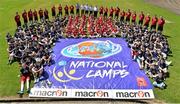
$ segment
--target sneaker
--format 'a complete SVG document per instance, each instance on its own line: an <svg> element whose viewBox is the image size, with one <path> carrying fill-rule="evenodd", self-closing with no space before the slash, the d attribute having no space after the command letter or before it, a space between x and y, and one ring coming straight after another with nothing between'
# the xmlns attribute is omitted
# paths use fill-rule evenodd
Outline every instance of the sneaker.
<svg viewBox="0 0 180 104"><path fill-rule="evenodd" d="M17 94L23 94L25 92L21 91L18 91Z"/></svg>
<svg viewBox="0 0 180 104"><path fill-rule="evenodd" d="M27 91L28 95L30 93L30 89L28 89Z"/></svg>

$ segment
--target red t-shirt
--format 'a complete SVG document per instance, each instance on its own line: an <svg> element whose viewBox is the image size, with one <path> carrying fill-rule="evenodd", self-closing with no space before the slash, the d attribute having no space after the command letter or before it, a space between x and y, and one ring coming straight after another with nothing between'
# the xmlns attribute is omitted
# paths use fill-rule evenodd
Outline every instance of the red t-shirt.
<svg viewBox="0 0 180 104"><path fill-rule="evenodd" d="M123 12L125 11L121 12L121 17L124 17L125 16L125 12Z"/></svg>
<svg viewBox="0 0 180 104"><path fill-rule="evenodd" d="M103 13L103 7L100 8L100 13Z"/></svg>
<svg viewBox="0 0 180 104"><path fill-rule="evenodd" d="M158 25L161 26L163 26L165 24L165 20L163 19L159 19L158 21Z"/></svg>
<svg viewBox="0 0 180 104"><path fill-rule="evenodd" d="M33 13L34 17L38 18L36 17L38 17L37 12L38 11L34 11Z"/></svg>
<svg viewBox="0 0 180 104"><path fill-rule="evenodd" d="M150 16L147 16L145 19L145 25L149 24L150 20Z"/></svg>
<svg viewBox="0 0 180 104"><path fill-rule="evenodd" d="M39 10L39 14L42 18L43 16L43 10Z"/></svg>
<svg viewBox="0 0 180 104"><path fill-rule="evenodd" d="M129 18L129 20L131 16L131 12L127 12L126 14L126 18Z"/></svg>
<svg viewBox="0 0 180 104"><path fill-rule="evenodd" d="M27 20L27 12L23 12L22 16L24 20Z"/></svg>
<svg viewBox="0 0 180 104"><path fill-rule="evenodd" d="M65 11L68 11L68 7L67 4L64 8Z"/></svg>
<svg viewBox="0 0 180 104"><path fill-rule="evenodd" d="M52 12L55 12L55 7L54 5L51 9Z"/></svg>
<svg viewBox="0 0 180 104"><path fill-rule="evenodd" d="M105 8L104 11L106 14L108 12L108 8Z"/></svg>
<svg viewBox="0 0 180 104"><path fill-rule="evenodd" d="M139 20L141 20L141 22L144 18L144 14L140 14L139 16Z"/></svg>
<svg viewBox="0 0 180 104"><path fill-rule="evenodd" d="M133 14L132 16L132 20L136 20L136 14Z"/></svg>
<svg viewBox="0 0 180 104"><path fill-rule="evenodd" d="M115 14L119 14L120 10L121 9L117 8L115 10Z"/></svg>
<svg viewBox="0 0 180 104"><path fill-rule="evenodd" d="M33 18L33 14L32 11L29 11L28 13L28 17L31 18Z"/></svg>
<svg viewBox="0 0 180 104"><path fill-rule="evenodd" d="M15 21L18 22L20 21L20 15L16 15L15 17Z"/></svg>
<svg viewBox="0 0 180 104"><path fill-rule="evenodd" d="M158 20L158 18L157 17L153 17L152 20L151 26L152 25L156 25Z"/></svg>
<svg viewBox="0 0 180 104"><path fill-rule="evenodd" d="M71 12L72 11L74 10L74 6L72 4L70 7Z"/></svg>
<svg viewBox="0 0 180 104"><path fill-rule="evenodd" d="M62 6L59 6L58 8L59 12L62 12Z"/></svg>
<svg viewBox="0 0 180 104"><path fill-rule="evenodd" d="M112 7L110 10L110 14L113 14L114 10Z"/></svg>

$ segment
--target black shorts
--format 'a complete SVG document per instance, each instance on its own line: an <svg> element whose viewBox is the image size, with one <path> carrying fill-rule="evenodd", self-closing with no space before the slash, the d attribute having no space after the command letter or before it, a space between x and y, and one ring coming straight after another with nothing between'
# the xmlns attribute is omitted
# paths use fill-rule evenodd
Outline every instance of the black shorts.
<svg viewBox="0 0 180 104"><path fill-rule="evenodd" d="M49 19L49 16L47 15L46 14L45 19Z"/></svg>
<svg viewBox="0 0 180 104"><path fill-rule="evenodd" d="M81 10L81 15L85 14L84 13L84 10Z"/></svg>
<svg viewBox="0 0 180 104"><path fill-rule="evenodd" d="M56 16L56 12L52 12L52 16Z"/></svg>
<svg viewBox="0 0 180 104"><path fill-rule="evenodd" d="M74 14L74 10L71 10L70 13L73 14Z"/></svg>
<svg viewBox="0 0 180 104"><path fill-rule="evenodd" d="M98 12L96 11L94 11L94 17L97 17Z"/></svg>
<svg viewBox="0 0 180 104"><path fill-rule="evenodd" d="M88 14L89 11L87 10L86 9L85 14Z"/></svg>
<svg viewBox="0 0 180 104"><path fill-rule="evenodd" d="M21 26L21 21L17 22L17 25L18 27Z"/></svg>
<svg viewBox="0 0 180 104"><path fill-rule="evenodd" d="M126 22L129 22L130 20L130 18L126 18Z"/></svg>
<svg viewBox="0 0 180 104"><path fill-rule="evenodd" d="M104 16L107 17L107 12L106 13L105 11Z"/></svg>
<svg viewBox="0 0 180 104"><path fill-rule="evenodd" d="M25 25L28 21L27 19L24 19L24 20Z"/></svg>
<svg viewBox="0 0 180 104"><path fill-rule="evenodd" d="M120 21L124 21L124 17L122 17L121 16Z"/></svg>
<svg viewBox="0 0 180 104"><path fill-rule="evenodd" d="M135 20L132 20L132 23L135 23Z"/></svg>
<svg viewBox="0 0 180 104"><path fill-rule="evenodd" d="M61 12L60 10L59 15L62 15L62 11Z"/></svg>
<svg viewBox="0 0 180 104"><path fill-rule="evenodd" d="M156 29L156 25L151 25L151 30L154 29Z"/></svg>
<svg viewBox="0 0 180 104"><path fill-rule="evenodd" d="M93 12L91 9L89 14L91 15Z"/></svg>
<svg viewBox="0 0 180 104"><path fill-rule="evenodd" d="M158 31L163 31L163 26L158 26Z"/></svg>
<svg viewBox="0 0 180 104"><path fill-rule="evenodd" d="M69 15L69 12L67 11L64 12L66 13L64 14Z"/></svg>
<svg viewBox="0 0 180 104"><path fill-rule="evenodd" d="M143 20L139 20L139 24L142 25L143 24Z"/></svg>
<svg viewBox="0 0 180 104"><path fill-rule="evenodd" d="M40 19L43 19L43 16L40 16Z"/></svg>
<svg viewBox="0 0 180 104"><path fill-rule="evenodd" d="M33 18L35 19L33 20L38 21L38 17L37 16Z"/></svg>
<svg viewBox="0 0 180 104"><path fill-rule="evenodd" d="M118 18L119 16L120 15L116 13L115 16L116 17Z"/></svg>
<svg viewBox="0 0 180 104"><path fill-rule="evenodd" d="M108 15L111 17L113 17L113 14Z"/></svg>
<svg viewBox="0 0 180 104"><path fill-rule="evenodd" d="M79 14L79 9L76 9L76 14Z"/></svg>
<svg viewBox="0 0 180 104"><path fill-rule="evenodd" d="M30 16L29 21L33 21L33 18L31 17Z"/></svg>
<svg viewBox="0 0 180 104"><path fill-rule="evenodd" d="M149 27L149 24L144 24L144 26Z"/></svg>

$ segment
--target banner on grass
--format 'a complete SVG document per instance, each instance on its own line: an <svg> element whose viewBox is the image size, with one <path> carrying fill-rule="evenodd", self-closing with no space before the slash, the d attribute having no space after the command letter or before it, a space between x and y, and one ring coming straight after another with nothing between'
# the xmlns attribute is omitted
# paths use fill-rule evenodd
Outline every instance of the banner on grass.
<svg viewBox="0 0 180 104"><path fill-rule="evenodd" d="M118 91L120 98L130 96L135 96L131 98L140 98L139 97L144 98L147 94L147 98L153 98L154 96L152 90L152 86L148 78L143 71L139 70L138 64L132 60L131 53L130 49L127 44L123 39L119 38L102 38L98 39L60 39L56 44L53 50L52 56L54 61L53 65L46 67L42 77L40 78L40 82L34 85L34 87L31 91L30 96L34 97L39 95L34 92L41 91L37 93L41 93L42 90L46 92L51 90L56 91L60 91L56 89L67 90L67 97L78 97L83 98L87 96L91 96L95 98L102 95L107 91L108 96L100 97L103 98L119 98L116 96ZM77 93L77 88L79 92L79 96L75 96ZM53 94L51 93L54 97L57 97L54 92ZM43 97L40 94L39 97ZM147 90L149 94L146 93ZM82 96L80 95L85 94ZM127 97L130 98L132 97Z"/></svg>

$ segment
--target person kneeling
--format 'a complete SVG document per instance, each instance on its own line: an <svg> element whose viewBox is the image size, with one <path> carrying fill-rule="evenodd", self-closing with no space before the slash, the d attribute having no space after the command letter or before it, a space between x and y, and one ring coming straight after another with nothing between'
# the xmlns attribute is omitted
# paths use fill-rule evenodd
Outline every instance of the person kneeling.
<svg viewBox="0 0 180 104"><path fill-rule="evenodd" d="M43 66L39 63L37 63L37 65L36 63L32 69L32 71L34 78L34 83L35 83L39 82L39 78L40 78L43 72Z"/></svg>

